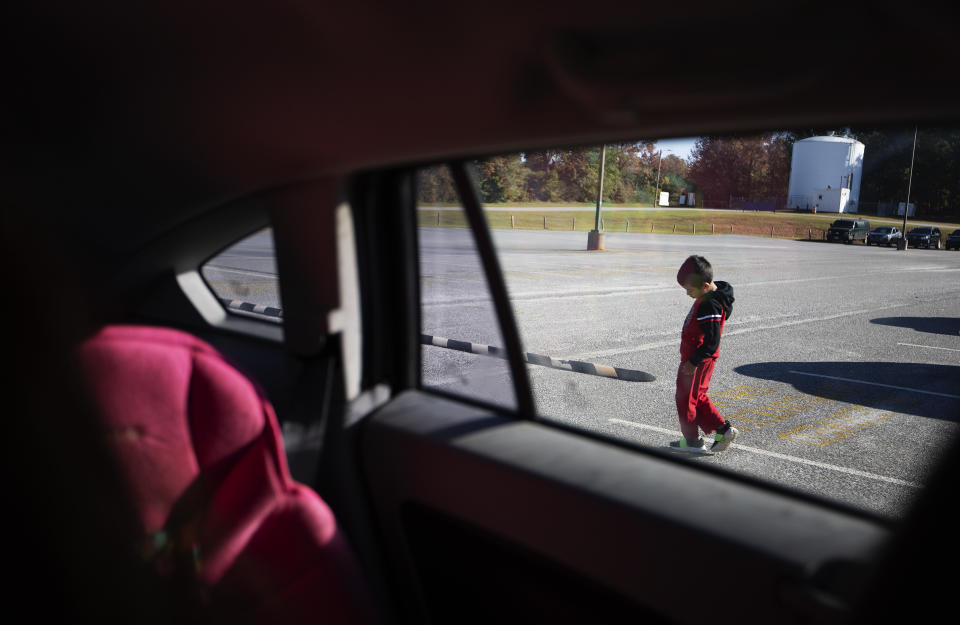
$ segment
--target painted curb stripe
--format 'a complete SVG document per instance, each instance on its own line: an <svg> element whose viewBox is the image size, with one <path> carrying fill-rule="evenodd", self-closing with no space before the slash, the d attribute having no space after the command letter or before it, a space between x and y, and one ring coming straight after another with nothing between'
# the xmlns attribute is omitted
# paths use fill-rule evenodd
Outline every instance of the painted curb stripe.
<svg viewBox="0 0 960 625"><path fill-rule="evenodd" d="M454 339L447 339L447 343L445 347L456 350L461 351L472 352L473 350L471 343L458 340Z"/></svg>
<svg viewBox="0 0 960 625"><path fill-rule="evenodd" d="M633 382L648 382L657 379L652 374L642 371L580 361L555 359L549 356L526 352L523 356L526 363L557 369ZM472 343L425 334L421 334L421 344L444 348L503 359L507 358L506 351L500 347Z"/></svg>
<svg viewBox="0 0 960 625"><path fill-rule="evenodd" d="M283 318L283 312L280 308L259 304L254 304L249 302L245 302L241 300L233 300L225 298L218 298L221 303L225 308L245 312L259 314L271 317L279 318Z"/></svg>

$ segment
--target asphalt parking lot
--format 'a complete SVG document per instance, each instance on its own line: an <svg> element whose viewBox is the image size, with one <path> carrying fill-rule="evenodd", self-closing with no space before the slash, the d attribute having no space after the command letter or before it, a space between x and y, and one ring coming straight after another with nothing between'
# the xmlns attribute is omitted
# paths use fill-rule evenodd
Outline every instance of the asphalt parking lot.
<svg viewBox="0 0 960 625"><path fill-rule="evenodd" d="M730 281L735 290L734 313L726 325L710 396L742 433L735 446L721 455L683 457L887 517L901 516L941 454L953 444L960 417L960 292L956 287L960 253L735 236L684 236L608 233L606 252L586 252L586 233L498 230L493 232L526 352L645 371L657 376L655 382L629 382L532 365L527 367L541 418L666 452L666 444L679 436L673 399L681 323L692 302L674 280L678 266L692 252L708 257L718 280ZM465 229L420 228L423 333L496 347L503 344L472 242ZM426 345L423 349L423 385L510 406L514 403L509 373L503 360ZM261 234L215 259L203 274L223 295L270 306L280 306L268 234Z"/></svg>
<svg viewBox="0 0 960 625"><path fill-rule="evenodd" d="M734 236L683 236L607 234L607 252L586 252L584 233L496 231L495 236L526 352L644 370L657 376L656 382L633 383L529 365L539 413L545 418L661 449L678 436L673 396L681 324L692 302L675 282L676 269L689 253L704 254L713 264L717 278L734 284L736 302L725 332L710 395L742 432L737 445L725 454L689 458L888 516L898 517L921 487L928 472L955 435L960 414L960 293L956 288L960 254ZM424 333L494 345L499 339L469 245L461 231L423 228ZM424 384L511 404L506 367L493 359L431 347L424 347Z"/></svg>

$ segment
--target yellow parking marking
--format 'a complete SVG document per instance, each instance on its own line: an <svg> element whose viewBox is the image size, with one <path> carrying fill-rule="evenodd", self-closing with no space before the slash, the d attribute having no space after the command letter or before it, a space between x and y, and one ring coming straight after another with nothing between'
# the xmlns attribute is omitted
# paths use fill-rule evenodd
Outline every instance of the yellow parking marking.
<svg viewBox="0 0 960 625"><path fill-rule="evenodd" d="M869 410L862 406L857 406L839 411L832 415L777 434L782 439L807 445L822 447L844 439L866 428L872 427L893 417L892 413L888 413L878 416L855 414Z"/></svg>
<svg viewBox="0 0 960 625"><path fill-rule="evenodd" d="M761 405L748 408L727 414L726 418L734 420L738 423L746 422L741 431L749 431L750 429L767 427L779 423L815 408L820 407L831 400L807 395L790 395L777 400L769 401Z"/></svg>
<svg viewBox="0 0 960 625"><path fill-rule="evenodd" d="M885 409L871 407L864 396L870 393L868 388L840 384L832 377L824 381L812 394L795 394L774 398L768 396L777 392L772 388L745 386L728 389L716 394L725 401L713 403L723 410L724 417L734 422L742 433L783 423L787 428L776 435L786 441L809 446L822 447L836 443L897 416L897 410L908 410L923 401L914 396L900 395ZM834 402L841 402L841 406L836 406ZM793 420L792 425L784 423Z"/></svg>

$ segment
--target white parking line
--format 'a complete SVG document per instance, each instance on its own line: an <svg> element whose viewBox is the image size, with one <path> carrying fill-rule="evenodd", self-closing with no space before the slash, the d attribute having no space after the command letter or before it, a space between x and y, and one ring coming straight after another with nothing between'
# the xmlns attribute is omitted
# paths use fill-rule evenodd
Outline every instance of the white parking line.
<svg viewBox="0 0 960 625"><path fill-rule="evenodd" d="M520 285L513 289L508 288L512 300L534 300L543 302L570 299L619 297L662 292L678 292L678 287L671 281L642 286L612 287L601 289L591 288L584 284L566 291L524 291ZM809 278L786 279L738 283L736 287L741 289L756 286L779 285L810 282L819 282L827 280L848 280L855 277L859 279L871 275L883 275L883 272L867 272L854 275L820 276ZM542 272L534 271L528 272L504 268L504 274L523 273L538 273L563 278L562 272L572 270L589 270L588 266L579 266L574 268L566 267L553 272L547 268ZM853 311L842 315L876 311L906 305L898 304L874 309ZM801 323L820 321L825 318L801 320ZM424 274L421 278L434 277L434 274ZM482 273L478 267L477 272L478 276ZM830 319L835 317L825 317Z"/></svg>
<svg viewBox="0 0 960 625"><path fill-rule="evenodd" d="M835 314L815 317L808 317L769 324L735 329L724 333L724 338L738 335L821 322L869 313L875 313L881 311L904 306L909 304L896 304L872 308L851 310ZM564 355L563 358L578 360L593 358L604 358L680 344L679 336L671 340L659 341L627 347L623 346L602 350L598 350Z"/></svg>
<svg viewBox="0 0 960 625"><path fill-rule="evenodd" d="M233 273L255 277L258 277L274 279L278 279L278 274L274 273L269 273L246 269L240 269L221 266L207 263L203 268L220 272L224 272Z"/></svg>
<svg viewBox="0 0 960 625"><path fill-rule="evenodd" d="M790 370L789 372L795 374L829 379L841 381L882 387L908 391L918 393L943 397L960 399L960 395L929 391L907 387L886 384L834 376Z"/></svg>
<svg viewBox="0 0 960 625"><path fill-rule="evenodd" d="M922 348L943 350L947 351L960 352L960 349L947 348L934 346L914 344L908 343L897 343L897 345L905 346L918 347Z"/></svg>
<svg viewBox="0 0 960 625"><path fill-rule="evenodd" d="M907 481L840 466L815 461L743 445L737 443L731 448L796 463L857 476L912 488L922 488L923 485ZM610 422L653 431L670 435L678 434L678 430L672 430L615 418L610 418Z"/></svg>

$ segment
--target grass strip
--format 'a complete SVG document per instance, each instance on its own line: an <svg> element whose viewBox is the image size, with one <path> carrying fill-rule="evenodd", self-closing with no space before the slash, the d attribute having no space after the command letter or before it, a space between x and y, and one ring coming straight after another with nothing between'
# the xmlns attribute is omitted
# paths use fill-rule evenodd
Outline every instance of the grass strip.
<svg viewBox="0 0 960 625"><path fill-rule="evenodd" d="M620 232L670 234L731 234L796 239L822 239L830 225L837 219L855 217L850 215L801 213L793 212L766 212L703 210L671 210L603 209L602 214L602 231L610 233ZM531 210L527 209L514 211L497 207L485 209L489 226L496 229L579 231L587 232L594 229L595 211L591 209L573 211ZM440 227L466 227L466 219L462 210L419 208L418 213L418 225ZM903 219L856 216L868 219L872 228L882 225L901 226ZM947 234L958 225L932 222L908 222L908 229L917 225L937 225Z"/></svg>

